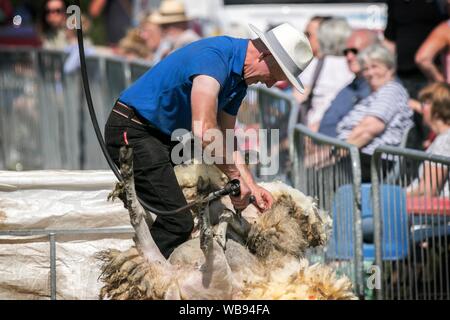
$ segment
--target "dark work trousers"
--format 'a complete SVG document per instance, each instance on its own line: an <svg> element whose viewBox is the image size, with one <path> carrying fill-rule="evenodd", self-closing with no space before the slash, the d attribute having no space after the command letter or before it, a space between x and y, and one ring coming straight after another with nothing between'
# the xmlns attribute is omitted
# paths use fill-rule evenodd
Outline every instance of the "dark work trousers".
<svg viewBox="0 0 450 320"><path fill-rule="evenodd" d="M105 138L108 151L115 163L119 166L119 150L125 143L124 131L129 144L133 149L133 160L135 187L138 196L149 205L159 210L173 210L188 204L177 181L170 157L171 149L174 146L169 137L153 127L138 124L122 116L112 112L105 126ZM193 226L193 220L190 210L174 215L158 215L150 230L152 236L162 254L168 258L175 248L187 240L190 236Z"/></svg>

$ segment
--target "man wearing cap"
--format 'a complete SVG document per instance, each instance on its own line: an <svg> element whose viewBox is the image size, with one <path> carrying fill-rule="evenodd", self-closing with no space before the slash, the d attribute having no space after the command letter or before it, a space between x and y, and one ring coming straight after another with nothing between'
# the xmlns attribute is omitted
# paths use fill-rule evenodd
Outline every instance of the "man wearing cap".
<svg viewBox="0 0 450 320"><path fill-rule="evenodd" d="M223 36L200 40L174 52L157 64L121 94L111 113L105 128L106 143L113 160L118 163L120 147L127 143L134 148L134 165L135 185L138 196L153 207L164 211L177 209L185 205L186 201L176 179L170 155L174 144L171 140L172 133L177 129L192 130L195 137L201 140L203 149L213 142L208 136L207 131L211 129L218 129L224 133L228 129L234 129L238 111L249 84L263 83L270 87L280 80L289 80L297 90L303 91L303 87L298 77L311 61L313 56L310 45L305 35L286 23L264 33L251 26L258 38L253 40L239 39ZM231 179L239 179L241 187L241 196L232 198L232 202L236 209L245 209L249 204L249 199L252 194L256 199L255 205L261 213L270 208L273 200L269 192L257 185L247 167L242 163L238 150L226 150L227 146L223 142L223 150L216 150L215 157L223 157L223 164L215 164ZM158 216L150 231L162 254L167 258L176 247L188 239L193 227L192 215L188 212L167 216ZM225 158L227 152L233 153L234 163L226 163Z"/></svg>

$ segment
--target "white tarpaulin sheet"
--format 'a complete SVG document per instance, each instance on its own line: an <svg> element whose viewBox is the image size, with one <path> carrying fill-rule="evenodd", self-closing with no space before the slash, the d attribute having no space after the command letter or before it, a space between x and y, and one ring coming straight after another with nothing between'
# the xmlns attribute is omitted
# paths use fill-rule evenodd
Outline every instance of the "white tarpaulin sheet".
<svg viewBox="0 0 450 320"><path fill-rule="evenodd" d="M112 172L102 171L37 171L35 172L0 172L0 232L7 230L103 228L130 228L128 212L124 209L121 201L107 202L106 197L112 189L116 180ZM56 274L58 299L97 299L101 283L97 282L100 274L99 265L93 256L98 251L113 248L124 250L133 245L130 234L123 235L105 234L103 235L60 235L56 237ZM50 295L50 274L49 241L47 236L30 236L26 237L0 236L0 299L48 299Z"/></svg>

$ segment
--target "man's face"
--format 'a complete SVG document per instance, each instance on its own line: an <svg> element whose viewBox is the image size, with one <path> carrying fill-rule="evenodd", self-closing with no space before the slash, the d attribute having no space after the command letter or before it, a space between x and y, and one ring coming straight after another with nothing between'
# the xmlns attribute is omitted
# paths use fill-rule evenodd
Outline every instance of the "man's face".
<svg viewBox="0 0 450 320"><path fill-rule="evenodd" d="M362 71L360 63L358 62L357 55L359 52L366 48L371 44L369 38L367 34L361 33L354 33L348 40L346 44L346 49L344 50L344 54L346 58L348 66L351 72L358 75Z"/></svg>
<svg viewBox="0 0 450 320"><path fill-rule="evenodd" d="M264 83L270 89L276 82L288 80L286 76L276 61L272 54L266 52L263 57L259 64L260 64L261 73L260 77L259 82Z"/></svg>
<svg viewBox="0 0 450 320"><path fill-rule="evenodd" d="M140 30L140 34L141 38L145 41L148 48L152 51L156 51L158 48L160 44L161 40L161 28L157 25L149 22L145 22L141 27Z"/></svg>
<svg viewBox="0 0 450 320"><path fill-rule="evenodd" d="M320 20L311 20L307 25L305 29L305 34L307 37L310 43L313 53L315 57L319 56L320 52L320 47L317 36L318 31L320 24Z"/></svg>
<svg viewBox="0 0 450 320"><path fill-rule="evenodd" d="M63 27L66 19L65 5L63 1L57 0L53 0L48 2L47 2L45 10L46 18L47 23L52 27L54 28L58 28Z"/></svg>

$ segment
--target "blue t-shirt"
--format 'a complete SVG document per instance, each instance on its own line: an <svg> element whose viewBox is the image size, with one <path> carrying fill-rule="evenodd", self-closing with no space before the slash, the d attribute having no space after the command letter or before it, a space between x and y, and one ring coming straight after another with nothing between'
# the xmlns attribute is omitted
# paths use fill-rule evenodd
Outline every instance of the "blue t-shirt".
<svg viewBox="0 0 450 320"><path fill-rule="evenodd" d="M135 108L139 114L164 133L170 135L176 129L184 129L191 130L192 115L191 110L191 94L193 79L196 75L207 75L216 79L220 85L220 90L218 98L218 108L231 115L237 115L241 103L246 94L247 86L243 78L243 68L249 40L220 36L197 41L174 52L152 68L121 94L119 100L124 103Z"/></svg>
<svg viewBox="0 0 450 320"><path fill-rule="evenodd" d="M371 91L368 82L361 77L356 77L351 83L339 92L322 118L319 129L319 133L321 133L331 137L337 137L337 131L336 129L338 124L353 108L358 102L367 97L368 97Z"/></svg>

